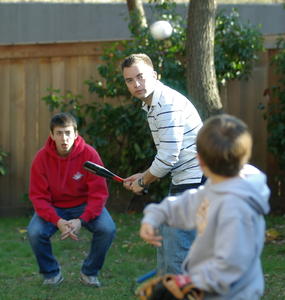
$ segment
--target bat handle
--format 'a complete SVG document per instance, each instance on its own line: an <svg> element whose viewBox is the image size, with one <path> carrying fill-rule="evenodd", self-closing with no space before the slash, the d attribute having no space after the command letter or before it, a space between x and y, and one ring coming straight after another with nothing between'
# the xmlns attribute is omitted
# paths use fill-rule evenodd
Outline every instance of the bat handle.
<svg viewBox="0 0 285 300"><path fill-rule="evenodd" d="M112 177L113 180L123 183L124 181L124 179L116 175Z"/></svg>
<svg viewBox="0 0 285 300"><path fill-rule="evenodd" d="M115 174L112 178L113 180L123 183L124 181L124 179L116 175ZM148 187L145 187L142 191L140 195L144 195L148 194Z"/></svg>

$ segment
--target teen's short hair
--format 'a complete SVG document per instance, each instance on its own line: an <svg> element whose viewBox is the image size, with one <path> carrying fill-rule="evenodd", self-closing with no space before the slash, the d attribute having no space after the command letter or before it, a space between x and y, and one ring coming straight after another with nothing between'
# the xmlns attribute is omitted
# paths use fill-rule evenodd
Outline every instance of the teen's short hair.
<svg viewBox="0 0 285 300"><path fill-rule="evenodd" d="M50 131L53 132L54 128L57 127L62 127L73 126L75 132L76 130L77 132L77 122L75 118L69 113L61 112L63 113L58 113L53 116L50 121Z"/></svg>
<svg viewBox="0 0 285 300"><path fill-rule="evenodd" d="M153 68L153 64L152 61L149 56L143 53L139 53L137 54L133 54L125 58L121 65L121 70L123 71L125 67L130 67L134 64L140 62L142 62L149 66Z"/></svg>
<svg viewBox="0 0 285 300"><path fill-rule="evenodd" d="M208 168L214 173L223 176L231 177L237 175L244 164L250 159L252 147L252 138L247 126L243 121L233 116L225 114L214 116L208 119L200 130L197 136L197 152Z"/></svg>

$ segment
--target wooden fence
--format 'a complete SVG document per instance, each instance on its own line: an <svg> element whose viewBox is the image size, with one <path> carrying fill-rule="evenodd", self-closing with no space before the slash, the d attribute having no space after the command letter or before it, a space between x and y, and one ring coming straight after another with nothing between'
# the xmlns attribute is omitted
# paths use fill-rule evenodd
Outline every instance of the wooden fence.
<svg viewBox="0 0 285 300"><path fill-rule="evenodd" d="M48 44L26 45L0 46L0 148L9 153L9 171L7 176L0 177L0 216L19 214L29 205L24 195L28 192L29 174L32 159L36 152L44 143L47 137L50 114L46 105L41 98L47 94L47 88L52 87L63 91L70 90L74 93L82 94L85 99L96 100L96 95L90 95L83 81L97 75L97 67L100 62L103 46L102 42L84 42L79 43ZM255 64L251 78L247 81L240 81L231 82L222 90L221 94L226 112L233 114L241 118L249 125L254 137L253 163L266 172L269 168L267 156L266 143L267 136L266 129L266 124L263 118L263 113L258 108L261 103L266 104L267 99L262 95L264 91L272 82L270 64L270 58L273 52L269 49L260 56L260 60ZM270 37L266 40L270 43Z"/></svg>

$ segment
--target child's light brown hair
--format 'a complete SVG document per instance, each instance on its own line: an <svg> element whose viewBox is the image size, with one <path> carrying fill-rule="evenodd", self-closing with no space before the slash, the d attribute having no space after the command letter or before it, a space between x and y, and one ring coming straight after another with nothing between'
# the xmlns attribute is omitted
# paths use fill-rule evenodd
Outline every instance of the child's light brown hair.
<svg viewBox="0 0 285 300"><path fill-rule="evenodd" d="M228 177L232 177L237 175L243 166L250 159L252 147L252 139L247 126L243 121L233 116L225 114L221 114L210 118L206 121L197 136L197 152L208 168L215 174Z"/></svg>

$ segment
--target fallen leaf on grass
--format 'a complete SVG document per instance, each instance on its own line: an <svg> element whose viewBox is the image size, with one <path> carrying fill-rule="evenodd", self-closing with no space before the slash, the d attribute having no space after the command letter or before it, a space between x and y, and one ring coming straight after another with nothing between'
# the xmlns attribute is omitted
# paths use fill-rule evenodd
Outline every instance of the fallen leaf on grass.
<svg viewBox="0 0 285 300"><path fill-rule="evenodd" d="M266 241L271 241L278 240L282 239L282 237L281 233L274 228L271 228L267 230L266 233Z"/></svg>

